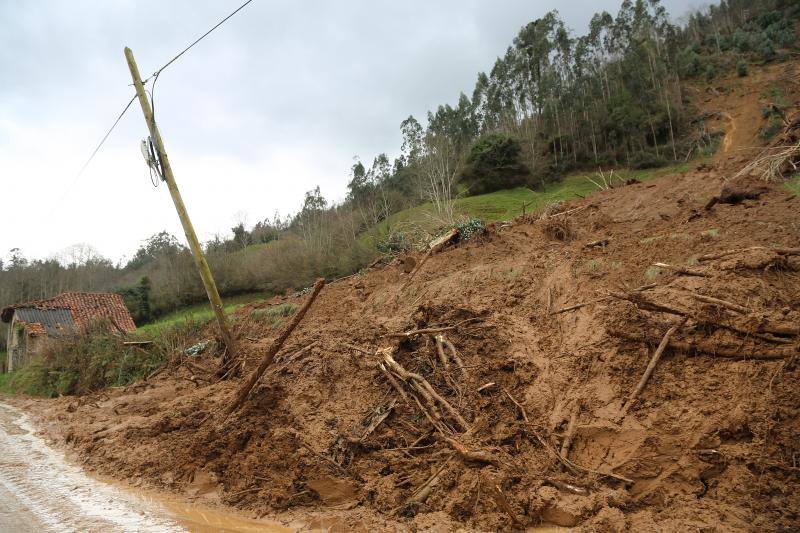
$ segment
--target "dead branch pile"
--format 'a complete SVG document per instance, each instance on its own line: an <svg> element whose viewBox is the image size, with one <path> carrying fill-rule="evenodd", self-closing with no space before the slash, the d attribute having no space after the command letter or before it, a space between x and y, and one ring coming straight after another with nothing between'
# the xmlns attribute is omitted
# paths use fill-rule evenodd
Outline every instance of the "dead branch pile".
<svg viewBox="0 0 800 533"><path fill-rule="evenodd" d="M542 231L544 235L553 240L565 242L573 240L577 234L571 219L566 216L552 216L542 220Z"/></svg>

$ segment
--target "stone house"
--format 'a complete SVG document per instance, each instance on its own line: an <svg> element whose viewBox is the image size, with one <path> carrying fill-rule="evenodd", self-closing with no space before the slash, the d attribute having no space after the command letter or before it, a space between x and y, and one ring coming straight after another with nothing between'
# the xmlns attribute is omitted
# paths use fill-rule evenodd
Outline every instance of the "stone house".
<svg viewBox="0 0 800 533"><path fill-rule="evenodd" d="M120 295L109 293L94 293L66 292L52 298L21 303L5 307L0 312L0 319L8 325L6 371L16 370L29 363L33 356L41 353L45 346L63 336L82 333L95 323L102 321L113 331L125 334L137 328Z"/></svg>

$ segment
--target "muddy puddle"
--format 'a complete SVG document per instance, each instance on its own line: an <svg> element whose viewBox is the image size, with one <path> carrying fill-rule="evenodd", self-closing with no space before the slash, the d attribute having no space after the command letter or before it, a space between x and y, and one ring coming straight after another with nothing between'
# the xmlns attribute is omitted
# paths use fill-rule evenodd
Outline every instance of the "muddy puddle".
<svg viewBox="0 0 800 533"><path fill-rule="evenodd" d="M189 531L202 533L213 532L252 532L283 533L297 530L303 526L291 528L277 523L249 519L208 507L185 502L177 498L122 486L89 476L78 466L71 464L60 451L53 449L37 435L33 426L25 414L13 406L0 402L0 521L0 532L29 533L85 531L94 532L153 532L164 533Z"/></svg>

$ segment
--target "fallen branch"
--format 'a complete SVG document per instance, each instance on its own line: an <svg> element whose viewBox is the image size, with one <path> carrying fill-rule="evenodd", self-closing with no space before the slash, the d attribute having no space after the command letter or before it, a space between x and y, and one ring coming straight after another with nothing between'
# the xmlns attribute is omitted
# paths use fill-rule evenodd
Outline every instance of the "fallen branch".
<svg viewBox="0 0 800 533"><path fill-rule="evenodd" d="M630 408L635 402L639 395L644 389L658 362L669 343L670 339L675 332L687 322L688 318L683 318L678 324L674 325L668 329L648 364L645 371L637 385L628 398L620 413L619 418L624 418Z"/></svg>
<svg viewBox="0 0 800 533"><path fill-rule="evenodd" d="M417 373L409 372L394 360L389 350L384 350L384 363L403 380L412 383L420 394L433 403L433 399L440 404L458 423L464 431L469 431L469 426L460 414L454 409L450 403L437 393L426 379Z"/></svg>
<svg viewBox="0 0 800 533"><path fill-rule="evenodd" d="M411 495L402 506L393 510L392 515L402 508L411 505L421 505L427 500L439 478L449 463L453 456L448 457L436 472L431 476L417 489Z"/></svg>
<svg viewBox="0 0 800 533"><path fill-rule="evenodd" d="M668 347L678 350L691 355L698 354L705 354L723 358L742 359L774 360L788 358L796 353L793 349L789 348L782 350L770 350L760 349L758 353L743 353L741 349L732 349L720 347L715 343L696 340L689 342L675 340L670 338L667 343ZM639 335L625 331L616 329L606 329L609 335L637 342L642 342L653 343L658 341L657 337L653 335Z"/></svg>
<svg viewBox="0 0 800 533"><path fill-rule="evenodd" d="M800 248L773 248L761 246L755 246L746 248L729 250L713 254L703 255L697 258L698 262L710 261L723 258L732 255L737 255L751 251L762 250L772 251L779 255L789 256L800 255Z"/></svg>
<svg viewBox="0 0 800 533"><path fill-rule="evenodd" d="M699 301L723 307L738 313L746 315L750 313L749 309L744 307L727 301L712 297L699 294L698 293L690 292L691 296Z"/></svg>
<svg viewBox="0 0 800 533"><path fill-rule="evenodd" d="M410 338L417 335L426 334L436 334L455 330L460 326L468 323L483 320L479 317L474 317L460 322L452 326L448 326L424 328L413 330L406 332L400 332L385 334L384 337L403 338Z"/></svg>
<svg viewBox="0 0 800 533"><path fill-rule="evenodd" d="M654 263L653 266L673 271L682 274L690 276L703 277L711 277L711 275L707 273L693 269L688 269L690 268L680 266L672 265L664 263Z"/></svg>
<svg viewBox="0 0 800 533"><path fill-rule="evenodd" d="M275 356L290 335L303 318L315 300L322 289L325 283L324 279L320 278L315 283L308 297L302 306L295 314L292 319L283 329L279 335L273 342L268 349L258 368L251 374L247 381L240 389L235 399L226 412L226 416L230 415L243 404L251 391L268 367L273 361Z"/></svg>
<svg viewBox="0 0 800 533"><path fill-rule="evenodd" d="M577 427L577 422L581 407L581 401L578 399L572 409L565 436L560 450L560 454L564 459L568 459L569 454Z"/></svg>
<svg viewBox="0 0 800 533"><path fill-rule="evenodd" d="M735 325L715 320L709 317L698 316L690 311L678 308L671 305L648 300L640 295L636 295L632 293L610 293L613 297L629 301L635 304L638 307L650 311L665 313L689 318L701 324L711 324L746 336L750 336L774 343L793 344L792 340L772 336L763 333L774 333L780 335L793 334L797 334L797 330L793 328L773 327L767 324L760 324L756 331L751 331Z"/></svg>
<svg viewBox="0 0 800 533"><path fill-rule="evenodd" d="M588 473L610 478L629 484L633 484L633 480L620 475L609 472L604 472L586 467L583 466L563 457L550 445L529 425L531 432L545 449L555 458L571 471L576 472Z"/></svg>
<svg viewBox="0 0 800 533"><path fill-rule="evenodd" d="M523 405L522 405L511 395L509 391L504 388L503 387L503 391L506 395L511 401L520 411L525 422L528 423L529 421L526 411Z"/></svg>
<svg viewBox="0 0 800 533"><path fill-rule="evenodd" d="M390 415L396 404L396 400L393 399L388 405L382 408L378 408L374 411L369 424L367 426L360 437L359 441L362 442Z"/></svg>
<svg viewBox="0 0 800 533"><path fill-rule="evenodd" d="M454 345L443 335L438 335L437 338L441 338L441 342L446 349L450 352L450 355L455 362L457 366L462 374L465 380L469 380L469 375L464 364L457 351Z"/></svg>
<svg viewBox="0 0 800 533"><path fill-rule="evenodd" d="M384 365L383 362L378 362L377 366L385 376L394 389L398 392L403 399L406 404L410 405L407 394L399 383L391 373Z"/></svg>
<svg viewBox="0 0 800 533"><path fill-rule="evenodd" d="M482 451L471 450L455 439L444 436L443 438L457 453L463 460L486 464L490 464L499 468L502 463L488 452Z"/></svg>
<svg viewBox="0 0 800 533"><path fill-rule="evenodd" d="M419 272L430 257L432 255L438 252L442 249L459 235L459 231L457 228L453 228L446 234L436 239L429 244L429 248L424 256L413 271L409 274L407 279L401 288L402 291L410 284L416 274Z"/></svg>
<svg viewBox="0 0 800 533"><path fill-rule="evenodd" d="M571 306L565 307L555 311L551 312L550 315L554 315L578 309L591 304L598 303L608 300L613 296L607 295L602 297L592 300L576 304ZM634 292L642 292L656 287L656 284L647 284L634 289Z"/></svg>

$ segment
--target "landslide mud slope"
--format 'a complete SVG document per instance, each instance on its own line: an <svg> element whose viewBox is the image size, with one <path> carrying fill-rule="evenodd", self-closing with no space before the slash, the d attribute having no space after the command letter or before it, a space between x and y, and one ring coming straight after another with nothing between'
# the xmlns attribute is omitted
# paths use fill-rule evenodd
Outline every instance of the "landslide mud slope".
<svg viewBox="0 0 800 533"><path fill-rule="evenodd" d="M703 209L740 165L739 157L700 164L698 169L643 184L624 185L563 206L568 212L548 219L526 218L489 228L485 234L433 255L410 283L400 264L390 264L327 286L242 409L225 420L222 414L243 379L216 381L214 356L177 357L167 371L145 383L77 399L65 398L37 405L40 421L53 437L76 450L89 469L271 516L308 519L309 527L336 524L343 529L507 530L547 523L598 531L797 530L800 507L800 372L796 363L800 317L800 258L787 249L800 247L800 201L780 185L746 181L743 186L756 197ZM236 326L247 375L276 334L250 307L239 311ZM388 353L405 370L419 374L448 405L395 378L402 395L378 367ZM638 383L658 343L671 326L679 326L640 396L622 417L623 405ZM447 349L442 360L433 333L398 338L391 333L441 327L463 364ZM782 70L755 79L748 91L770 86ZM573 435L567 464L556 455L568 433Z"/></svg>

